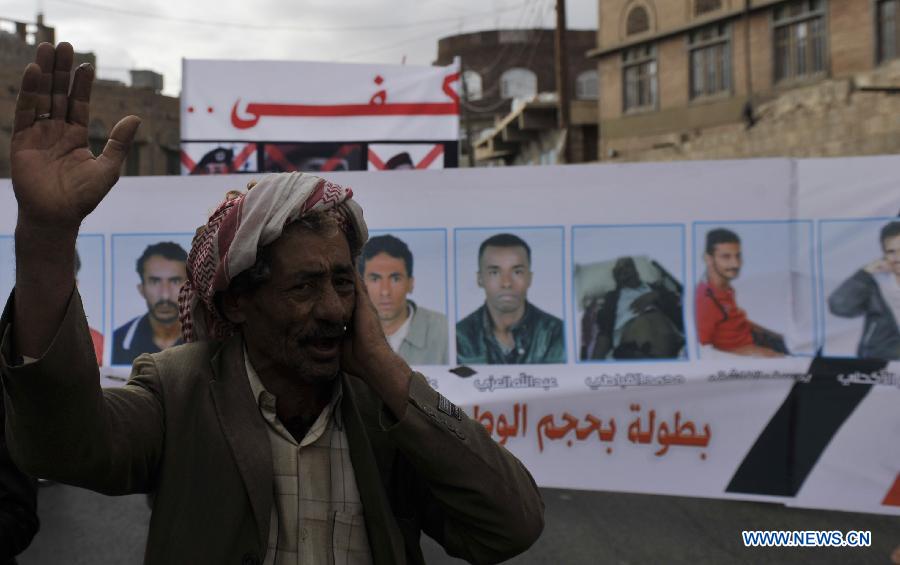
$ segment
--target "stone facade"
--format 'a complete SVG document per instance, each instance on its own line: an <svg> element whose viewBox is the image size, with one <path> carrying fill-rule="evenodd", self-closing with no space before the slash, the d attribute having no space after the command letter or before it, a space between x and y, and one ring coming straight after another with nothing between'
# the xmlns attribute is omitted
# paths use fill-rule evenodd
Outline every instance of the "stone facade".
<svg viewBox="0 0 900 565"><path fill-rule="evenodd" d="M475 71L481 77L482 95L480 99L467 101L463 105L461 118L463 127L471 133L473 145L479 135L492 129L497 122L512 111L512 99L501 97L500 83L502 74L510 68L525 68L535 73L537 81L537 93L556 92L554 29L509 29L469 33L446 37L439 40L436 65L446 65L451 63L456 56L461 57L463 71ZM595 47L596 35L594 31L568 30L567 37L569 91L571 98L576 98L576 81L580 74L596 70L596 64L585 55L589 50ZM466 158L459 163L464 167ZM464 139L461 147L465 148L466 144Z"/></svg>
<svg viewBox="0 0 900 565"><path fill-rule="evenodd" d="M123 116L134 114L141 117L142 123L123 170L123 175L153 175L180 174L180 114L179 99L160 94L154 90L131 88L114 81L96 80L92 90L89 142L95 155L102 150L110 130ZM0 177L10 177L9 154L15 104L23 70L28 63L34 60L35 42L30 42L22 35L0 31ZM53 30L39 22L35 40L53 40ZM93 53L76 53L76 65L85 62L96 63Z"/></svg>
<svg viewBox="0 0 900 565"><path fill-rule="evenodd" d="M601 0L598 45L590 54L596 58L600 80L598 157L603 160L641 161L646 160L761 157L766 156L823 156L892 153L900 150L900 124L897 117L898 97L883 91L860 90L861 86L872 83L900 87L895 61L877 61L877 0L804 0L804 4L819 10L824 30L824 70L796 79L776 80L775 13L793 5L797 0L722 0L703 4L714 8L696 16L697 0ZM689 36L712 25L725 32L730 70L728 88L711 96L691 96ZM657 96L653 108L624 109L623 52L634 46L653 46L657 68ZM626 32L627 14L638 6L649 14L649 30L629 36Z"/></svg>
<svg viewBox="0 0 900 565"><path fill-rule="evenodd" d="M756 107L757 122L749 129L745 123L735 123L686 132L677 132L631 139L621 145L622 157L630 161L654 161L684 159L712 159L786 156L799 157L829 157L894 153L900 151L900 94L885 85L900 85L900 60L860 74L850 78L832 79L785 93Z"/></svg>

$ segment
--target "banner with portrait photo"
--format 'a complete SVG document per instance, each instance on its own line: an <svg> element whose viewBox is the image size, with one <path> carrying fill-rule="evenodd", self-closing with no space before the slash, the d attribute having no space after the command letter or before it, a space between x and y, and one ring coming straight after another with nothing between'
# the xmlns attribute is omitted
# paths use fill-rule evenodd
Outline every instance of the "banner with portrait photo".
<svg viewBox="0 0 900 565"><path fill-rule="evenodd" d="M857 353L864 340L889 353L898 330L888 274L900 278L900 258L892 255L897 214L895 179L900 157L812 160L764 160L330 173L328 179L352 187L374 237L393 236L361 263L371 293L383 283L382 326L403 322L403 313L426 311L448 361L412 363L443 395L461 406L524 461L542 486L772 501L791 505L900 515L900 452L895 445L900 429L900 355L861 359ZM160 305L152 326L154 343L165 343L168 306L139 292L138 258L150 245L171 240L184 246L229 189L241 189L256 175L123 178L82 227L84 235L102 239L103 260L85 259L78 283L87 305L89 289L102 288L99 308L88 313L106 337L103 385L120 385L129 369L109 363L111 332ZM15 223L15 203L6 180L0 203L0 289L8 292L14 281L11 237ZM835 310L835 291L866 266L878 272L853 298L880 304L880 310ZM496 357L458 357L465 347L499 350ZM559 347L559 356L541 359L531 347ZM85 269L105 268L101 282L89 282ZM154 262L171 268L173 260L160 252ZM124 241L141 241L124 254ZM413 260L407 272L404 248Z"/></svg>
<svg viewBox="0 0 900 565"><path fill-rule="evenodd" d="M445 67L291 61L183 60L181 112L182 173L189 175L292 171L319 172L408 169L439 169L457 166L459 130L459 105L460 61Z"/></svg>

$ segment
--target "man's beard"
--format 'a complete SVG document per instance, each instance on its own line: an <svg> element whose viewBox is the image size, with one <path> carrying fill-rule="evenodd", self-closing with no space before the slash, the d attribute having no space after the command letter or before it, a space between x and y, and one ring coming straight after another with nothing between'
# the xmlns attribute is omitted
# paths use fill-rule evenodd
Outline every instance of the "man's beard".
<svg viewBox="0 0 900 565"><path fill-rule="evenodd" d="M296 372L301 379L307 380L312 383L330 382L340 371L340 351L343 340L347 334L346 325L342 323L326 322L320 322L293 338L294 350L286 352L287 356L284 360L284 367ZM324 366L321 359L316 360L316 348L328 349L338 347L338 357L326 361ZM334 363L332 370L328 370L326 375L323 368Z"/></svg>
<svg viewBox="0 0 900 565"><path fill-rule="evenodd" d="M717 274L724 279L729 281L738 278L740 272L740 268L735 269L728 269L716 270Z"/></svg>

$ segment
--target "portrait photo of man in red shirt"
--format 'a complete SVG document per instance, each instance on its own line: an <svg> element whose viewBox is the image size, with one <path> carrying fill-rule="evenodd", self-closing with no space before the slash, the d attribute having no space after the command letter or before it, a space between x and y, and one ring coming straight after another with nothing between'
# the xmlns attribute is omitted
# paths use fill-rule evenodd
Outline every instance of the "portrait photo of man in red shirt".
<svg viewBox="0 0 900 565"><path fill-rule="evenodd" d="M739 277L743 263L740 237L734 231L724 228L716 228L707 232L704 259L706 270L705 278L697 285L695 299L697 334L700 346L711 346L717 350L737 355L760 357L781 357L788 354L783 337L779 334L751 321L745 310L738 306L736 295L732 282Z"/></svg>

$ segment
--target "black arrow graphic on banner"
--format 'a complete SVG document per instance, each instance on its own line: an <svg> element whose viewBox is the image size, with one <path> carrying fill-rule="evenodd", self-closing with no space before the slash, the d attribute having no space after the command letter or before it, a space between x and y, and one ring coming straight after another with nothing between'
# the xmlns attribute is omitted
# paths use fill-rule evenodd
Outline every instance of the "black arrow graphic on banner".
<svg viewBox="0 0 900 565"><path fill-rule="evenodd" d="M796 383L776 413L771 419L731 479L725 492L782 496L795 496L834 436L871 389L871 384L842 384L836 376L857 373L870 374L886 368L888 362L880 360L843 359L816 357L807 372L813 377L809 383Z"/></svg>

